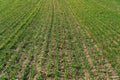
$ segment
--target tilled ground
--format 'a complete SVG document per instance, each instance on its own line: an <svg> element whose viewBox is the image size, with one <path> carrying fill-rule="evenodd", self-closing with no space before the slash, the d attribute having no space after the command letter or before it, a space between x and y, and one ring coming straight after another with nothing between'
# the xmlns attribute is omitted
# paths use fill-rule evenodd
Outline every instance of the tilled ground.
<svg viewBox="0 0 120 80"><path fill-rule="evenodd" d="M75 13L78 12L83 9L72 5L71 4L72 0L71 1L61 0L36 0L32 2L29 2L30 0L27 1L30 3L35 7L28 6L29 9L30 7L30 13L28 9L28 14L26 14L27 12L27 7L25 12L22 14L18 16L22 16L24 17L20 20L15 17L16 21L17 24L12 24L12 22L8 22L7 26L8 25L12 25L14 30L10 32L10 31L5 28L0 26L1 31L0 34L0 40L1 38L0 45L0 80L120 80L119 74L118 74L120 69L119 67L115 68L108 58L103 54L108 53L110 52L106 49L100 48L105 46L101 43L97 43L96 40L89 27L92 24L86 24L88 23L84 21L83 16L79 16L80 13ZM86 0L76 0L72 2L74 3L72 4L79 4L83 2L85 2L80 6L84 5L83 10L84 8L88 8L91 6L86 5L88 7L85 7L85 3L87 3ZM15 7L19 9L20 6L16 5L12 6L10 5L14 11ZM1 36L5 36L6 34L9 38L5 37L5 41ZM14 4L19 2L21 0L15 0L16 2ZM120 34L119 33L115 36L119 36ZM111 31L116 32L118 31L111 30ZM2 22L0 24L4 26ZM9 26L8 29L12 29ZM118 45L118 42L114 43ZM102 21L97 19L99 22ZM81 20L78 18L81 17ZM4 31L8 31L9 32L4 32ZM74 11L76 8L76 12ZM4 19L7 20L7 18ZM23 0L21 1L24 2ZM90 0L93 1L95 0ZM9 14L9 9L8 12ZM116 12L118 11L113 11ZM14 12L12 13L15 14ZM24 14L25 16L22 15ZM117 53L117 48L116 51Z"/></svg>

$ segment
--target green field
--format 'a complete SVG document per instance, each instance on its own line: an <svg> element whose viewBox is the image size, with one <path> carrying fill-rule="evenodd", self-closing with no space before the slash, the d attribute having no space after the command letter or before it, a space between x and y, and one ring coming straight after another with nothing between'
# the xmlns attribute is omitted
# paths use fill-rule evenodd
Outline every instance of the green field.
<svg viewBox="0 0 120 80"><path fill-rule="evenodd" d="M0 80L120 80L120 0L0 0Z"/></svg>

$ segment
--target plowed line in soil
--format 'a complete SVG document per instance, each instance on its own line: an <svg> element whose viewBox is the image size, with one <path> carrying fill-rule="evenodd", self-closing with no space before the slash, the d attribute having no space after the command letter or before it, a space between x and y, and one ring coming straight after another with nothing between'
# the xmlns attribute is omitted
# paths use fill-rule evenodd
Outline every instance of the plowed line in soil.
<svg viewBox="0 0 120 80"><path fill-rule="evenodd" d="M92 64L92 61L91 61L88 63ZM84 48L86 48L85 45ZM88 56L87 56L85 57L90 57ZM85 51L87 51L86 49Z"/></svg>
<svg viewBox="0 0 120 80"><path fill-rule="evenodd" d="M67 8L70 16L70 19L73 24L72 26L74 26L77 25L77 23L76 20L74 19L74 16L73 14L72 11L69 11L71 9ZM83 71L84 72L84 78L85 80L91 80L91 78L90 78L90 74L89 74L88 70L85 69ZM78 28L74 28L75 30L74 31L77 31L77 34L79 34L79 31L78 31L79 29ZM85 68L84 63L81 63L84 69ZM83 58L81 57L81 62L83 61L84 62ZM71 33L74 33L73 31ZM81 53L78 53L81 54ZM81 80L81 77L80 80ZM73 35L74 36L74 34ZM72 29L73 30L73 29ZM77 36L78 37L78 36ZM91 62L90 63L91 63Z"/></svg>
<svg viewBox="0 0 120 80"><path fill-rule="evenodd" d="M16 79L20 79L21 75L24 71L25 68L28 64L30 66L31 63L29 62L32 62L33 59L29 60L27 55L29 55L31 53L32 49L32 47L30 48L31 50L30 49L27 53L23 52L26 54L28 54L25 56L24 54L25 58L22 64L21 69L18 69L21 71L17 72ZM36 14L37 16L41 8L39 6L39 9L37 13ZM25 77L28 78L28 76ZM23 54L23 53L22 52L22 54ZM33 56L33 55L32 54L32 56ZM29 73L28 72L28 74L29 74Z"/></svg>
<svg viewBox="0 0 120 80"><path fill-rule="evenodd" d="M41 51L40 51L40 54L38 54L38 58L37 58L38 59L36 64L36 70L35 71L36 71L36 75L34 76L33 80L36 80L36 79L38 76L40 77L39 75L37 75L39 73L41 74L42 79L46 76L47 73L46 74L45 67L42 66L40 66L40 64L42 59L47 58L42 55L46 55L46 52L44 48L45 48L45 45L48 44L46 43L47 41L46 41L46 38L49 36L50 39L50 36L49 35L46 35L49 30L47 30L47 28L46 28L46 31L45 31L46 32L44 36L44 42L42 43L42 46L41 46ZM46 20L45 21L49 21L49 13L48 12L46 13ZM49 6L47 7L49 11L50 10L50 7ZM50 4L49 1L48 2L46 1L47 2L46 5L48 5L47 3L49 3ZM48 27L46 26L46 27ZM49 25L49 24L48 24ZM48 45L49 46L49 45ZM46 49L47 49L47 48Z"/></svg>
<svg viewBox="0 0 120 80"><path fill-rule="evenodd" d="M94 41L90 35L90 33L86 32L86 33L90 38L90 40L89 41L93 43L93 47L97 50L98 53L99 51L99 58L97 55L96 57L94 53L93 55L95 58L96 63L100 62L98 61L100 60L104 62L105 64L104 65L100 65L99 63L98 68L101 70L101 67L104 72L105 71L106 71L110 72L111 76L110 74L108 80L110 78L111 79L115 79L119 80L120 79L118 75L117 77L117 74L113 69L111 65L105 57L103 56L102 51L103 50L100 50L96 44L95 45ZM104 69L105 69L104 67L106 67L106 69L107 70L103 70ZM103 73L107 75L109 74L105 73Z"/></svg>

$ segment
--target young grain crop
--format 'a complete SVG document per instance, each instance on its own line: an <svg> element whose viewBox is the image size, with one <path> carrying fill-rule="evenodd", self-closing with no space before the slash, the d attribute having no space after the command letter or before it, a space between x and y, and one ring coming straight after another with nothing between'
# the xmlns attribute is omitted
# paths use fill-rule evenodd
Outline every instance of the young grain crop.
<svg viewBox="0 0 120 80"><path fill-rule="evenodd" d="M58 80L120 80L120 53L119 55L120 49L120 20L120 1L116 0L113 1L105 0L65 0L10 0L12 1L7 0L0 0L0 80Z"/></svg>

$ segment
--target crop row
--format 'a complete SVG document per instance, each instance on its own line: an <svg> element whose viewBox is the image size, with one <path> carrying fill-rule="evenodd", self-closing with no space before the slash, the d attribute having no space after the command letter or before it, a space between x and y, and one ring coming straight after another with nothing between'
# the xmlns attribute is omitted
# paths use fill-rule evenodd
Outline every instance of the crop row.
<svg viewBox="0 0 120 80"><path fill-rule="evenodd" d="M103 51L95 54L99 54L97 55L103 54L106 58L107 56L107 58L114 68L119 74L119 68L119 64L116 64L116 61L112 61L114 60L118 60L119 57L116 59L112 59L117 57L112 57L114 56L119 56L119 48L118 49L119 45L119 33L116 32L119 32L119 28L118 30L114 30L116 29L112 26L116 26L116 27L120 24L118 23L119 19L119 18L116 17L120 17L118 15L113 13L113 12L110 11L105 9L106 8L102 8L98 6L91 1L90 2L83 0L85 1L77 1L73 2L67 1L67 3L70 7L74 15L78 22L79 24L80 22L80 27L85 31L84 33L88 32L87 33L87 36L89 33L89 38L90 38L94 39L96 44L100 47L100 51ZM110 23L110 21L108 20L111 20L109 17L107 21L106 19L105 21L106 17L107 16L111 16L109 15L114 15L114 16L116 20L115 19L116 23L115 21L116 24ZM99 12L103 13L103 14L105 17L103 17L101 13L100 15ZM117 68L114 67L117 66L118 66ZM102 17L104 19L101 19ZM92 3L90 4L87 3ZM107 22L108 21L109 21L109 23ZM99 18L100 16L101 18ZM115 66L113 66L114 64ZM93 10L95 11L92 11ZM85 14L82 14L83 13Z"/></svg>

